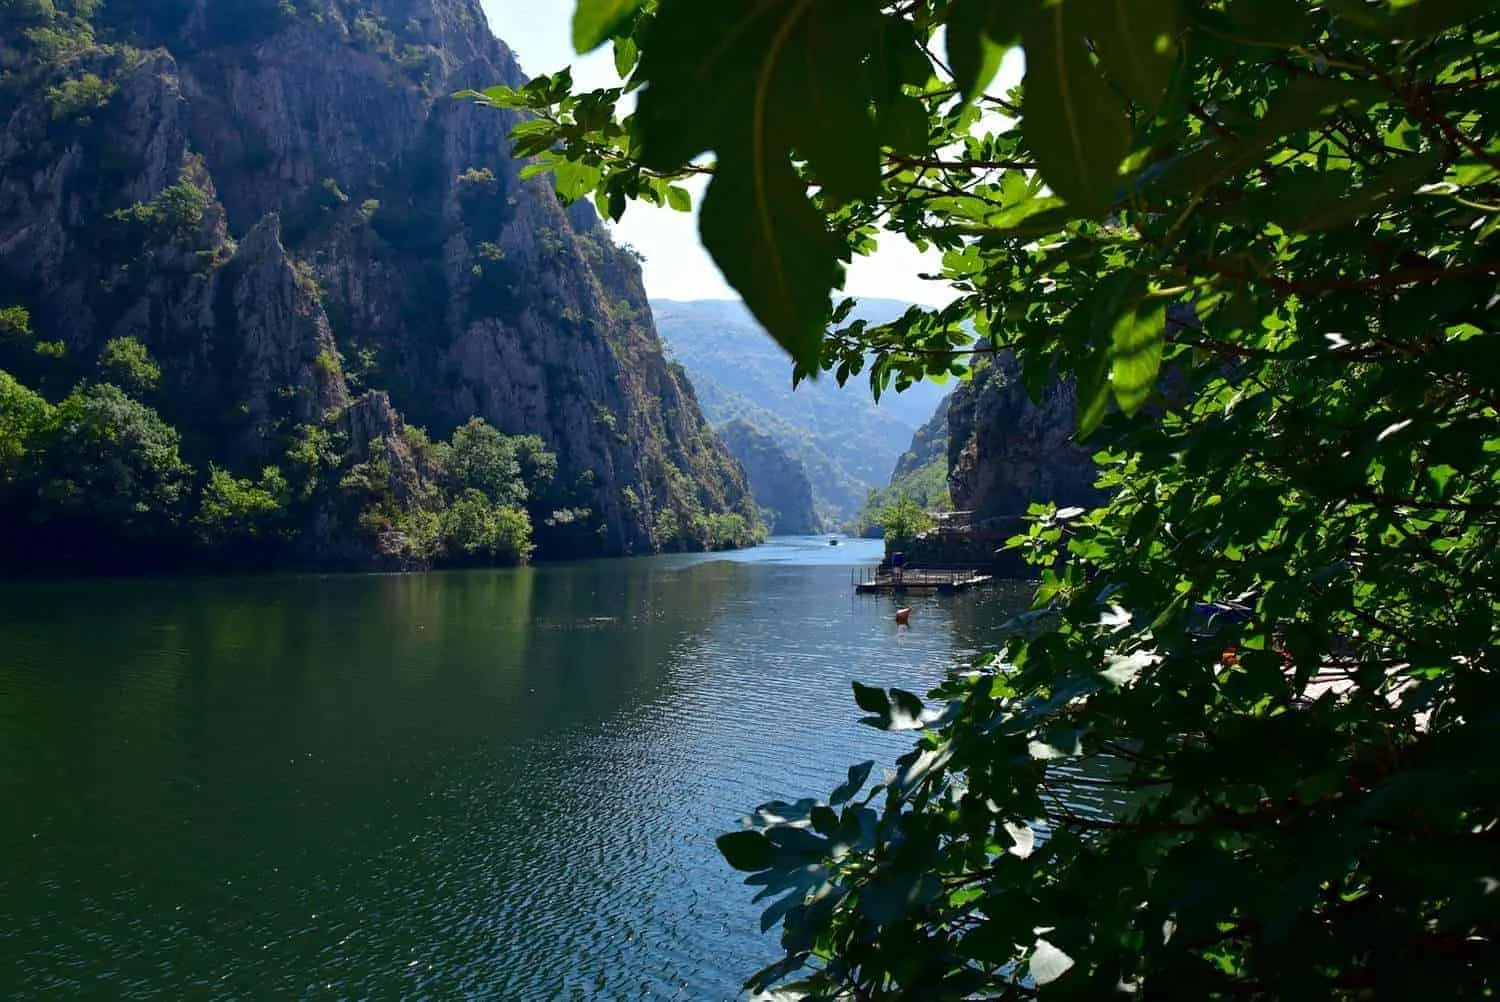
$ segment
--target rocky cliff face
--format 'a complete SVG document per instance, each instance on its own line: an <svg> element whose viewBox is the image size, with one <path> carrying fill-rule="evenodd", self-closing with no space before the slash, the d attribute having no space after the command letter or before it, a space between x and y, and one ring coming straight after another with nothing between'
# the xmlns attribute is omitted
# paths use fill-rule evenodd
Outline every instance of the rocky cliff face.
<svg viewBox="0 0 1500 1002"><path fill-rule="evenodd" d="M815 510L812 488L804 466L780 448L775 439L743 421L735 420L721 428L720 433L732 454L744 468L755 499L765 516L771 532L783 535L812 534L821 529Z"/></svg>
<svg viewBox="0 0 1500 1002"><path fill-rule="evenodd" d="M729 514L753 521L753 504L739 469L702 418L686 378L663 359L635 261L613 245L587 206L564 211L544 179L522 180L505 139L515 117L448 98L456 89L524 81L512 53L489 33L477 0L113 0L94 16L93 44L42 59L34 35L5 32L0 58L10 68L0 105L0 300L30 307L38 329L90 359L111 336L137 336L162 363L167 388L161 410L216 460L247 470L284 445L292 427L337 419L363 389L379 388L389 399L361 404L369 442L400 439L402 417L441 438L474 414L509 434L539 434L560 458L554 503L571 516L537 530L543 554L646 552L690 541L689 526ZM393 479L417 474L392 455Z"/></svg>
<svg viewBox="0 0 1500 1002"><path fill-rule="evenodd" d="M932 416L914 433L911 444L898 460L891 477L892 484L919 473L924 468L935 462L946 462L948 437L948 417L952 396L941 400Z"/></svg>
<svg viewBox="0 0 1500 1002"><path fill-rule="evenodd" d="M1001 352L978 361L972 379L955 390L948 412L948 452L949 486L955 510L974 512L975 520L1002 519L1022 515L1030 503L1052 501L1061 506L1090 506L1102 500L1093 483L1096 472L1088 450L1074 443L1075 397L1070 383L1048 385L1039 402L1033 402L1021 381L1019 365L1009 352Z"/></svg>

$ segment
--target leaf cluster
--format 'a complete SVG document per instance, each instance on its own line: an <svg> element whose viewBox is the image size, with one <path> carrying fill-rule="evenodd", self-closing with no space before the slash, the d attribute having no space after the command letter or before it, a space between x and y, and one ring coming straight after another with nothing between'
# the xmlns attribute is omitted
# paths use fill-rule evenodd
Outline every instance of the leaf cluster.
<svg viewBox="0 0 1500 1002"><path fill-rule="evenodd" d="M580 4L581 43L628 30L636 112L555 146L555 123L525 126L555 156L588 147L603 186L630 171L712 173L701 220L705 245L801 375L869 373L877 388L962 369L971 353L1012 350L1033 393L1062 381L1078 396L1079 434L1096 452L1106 503L1091 511L1037 505L1015 546L1036 563L1041 581L1033 611L1012 624L999 649L928 696L855 688L870 724L919 733L915 747L863 797L867 765L829 799L765 805L720 847L768 903L765 927L780 926L785 956L750 982L809 998L976 999L1148 997L1257 998L1488 997L1500 981L1495 888L1500 790L1487 753L1500 705L1496 668L1500 521L1495 232L1500 229L1500 13L1483 0L1051 0L956 0L887 4L813 0L661 0L656 5ZM842 265L891 234L938 251L954 302L877 326L847 323L848 305L834 305ZM1003 52L1019 43L1027 57L1024 85L1005 95L988 92ZM588 103L552 79L532 94L542 122L556 102Z"/></svg>

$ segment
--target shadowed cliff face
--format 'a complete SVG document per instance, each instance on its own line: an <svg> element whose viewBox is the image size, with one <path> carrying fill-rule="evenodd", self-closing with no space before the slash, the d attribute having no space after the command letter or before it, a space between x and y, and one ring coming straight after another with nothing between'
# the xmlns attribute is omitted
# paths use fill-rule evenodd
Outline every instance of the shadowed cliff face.
<svg viewBox="0 0 1500 1002"><path fill-rule="evenodd" d="M798 535L818 532L821 526L814 507L812 487L803 464L786 453L773 438L744 421L736 420L724 425L720 433L732 454L743 466L756 501L767 516L770 532L780 535Z"/></svg>
<svg viewBox="0 0 1500 1002"><path fill-rule="evenodd" d="M110 336L138 336L162 362L168 394L161 410L218 461L248 469L281 447L289 430L350 405L351 386L387 391L390 405L368 409L444 437L476 413L506 433L541 435L560 459L553 505L589 514L536 528L542 553L623 553L691 545L686 525L733 512L753 522L754 508L740 470L704 422L687 381L664 362L635 260L613 246L587 206L564 211L544 178L522 180L505 139L515 116L451 99L457 89L525 80L510 51L488 32L477 0L115 0L99 15L98 36L131 43L61 61L5 100L0 150L0 291L32 308L39 329L91 357ZM204 196L196 219L124 223L110 215L155 204L184 180ZM59 118L48 90L88 71L114 89L103 107Z"/></svg>
<svg viewBox="0 0 1500 1002"><path fill-rule="evenodd" d="M348 402L348 388L338 368L316 364L320 354L332 357L336 346L324 311L307 282L299 282L275 216L259 217L233 241L211 171L192 149L176 61L159 50L132 58L118 54L87 55L71 72L93 72L117 88L108 106L80 118L60 119L42 87L11 112L0 145L0 265L7 299L24 299L42 332L67 344L71 356L90 359L110 337L137 336L163 363L167 391L163 412L212 440L225 460L245 465L265 458L280 422L307 423ZM200 191L199 202L161 220L121 215L157 202L173 191Z"/></svg>
<svg viewBox="0 0 1500 1002"><path fill-rule="evenodd" d="M1074 442L1075 400L1071 383L1049 383L1039 401L1033 401L1022 383L1019 366L1010 352L1001 352L978 363L972 379L955 389L948 412L948 452L949 486L955 510L974 512L976 520L1020 516L1031 502L1054 502L1061 506L1093 506L1102 496L1092 485L1097 472L1087 449Z"/></svg>

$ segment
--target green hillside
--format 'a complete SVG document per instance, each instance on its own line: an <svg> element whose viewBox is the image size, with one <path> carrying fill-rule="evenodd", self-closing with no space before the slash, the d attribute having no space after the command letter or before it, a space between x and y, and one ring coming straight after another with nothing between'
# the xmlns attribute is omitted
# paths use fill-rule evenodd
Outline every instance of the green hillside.
<svg viewBox="0 0 1500 1002"><path fill-rule="evenodd" d="M924 381L902 393L886 392L877 405L864 379L854 379L841 388L830 376L792 388L787 358L738 301L652 301L658 330L672 355L686 368L707 417L716 427L740 419L772 436L789 455L804 462L821 516L831 521L843 521L857 514L870 490L885 487L899 458L907 450L917 429L930 418L947 388ZM909 304L892 300L864 299L854 316L881 323L905 312Z"/></svg>
<svg viewBox="0 0 1500 1002"><path fill-rule="evenodd" d="M897 461L888 486L870 491L857 518L848 526L854 531L863 535L878 524L880 514L888 505L905 498L927 511L952 510L948 478L948 414L952 396L940 401L930 418L916 431L908 448Z"/></svg>

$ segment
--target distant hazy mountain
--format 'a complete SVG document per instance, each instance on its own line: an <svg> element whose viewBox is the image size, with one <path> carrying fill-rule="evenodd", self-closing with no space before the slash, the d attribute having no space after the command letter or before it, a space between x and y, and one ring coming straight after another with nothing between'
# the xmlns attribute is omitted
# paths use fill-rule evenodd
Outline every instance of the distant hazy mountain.
<svg viewBox="0 0 1500 1002"><path fill-rule="evenodd" d="M858 511L870 489L887 485L893 467L912 442L913 433L931 417L948 387L922 382L903 393L886 392L877 406L864 377L857 377L841 388L830 376L792 388L790 360L738 301L718 300L686 301L656 300L651 303L658 329L671 355L685 367L709 421L719 427L738 418L774 437L784 450L805 465L822 515L834 521L849 518ZM895 300L866 299L855 316L880 323L896 318L910 306Z"/></svg>

